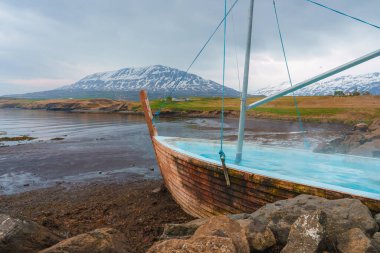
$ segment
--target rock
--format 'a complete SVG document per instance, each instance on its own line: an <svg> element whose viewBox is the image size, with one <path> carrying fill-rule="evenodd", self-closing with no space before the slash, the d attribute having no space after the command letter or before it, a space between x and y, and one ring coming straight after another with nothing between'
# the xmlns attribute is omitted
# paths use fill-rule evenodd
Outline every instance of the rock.
<svg viewBox="0 0 380 253"><path fill-rule="evenodd" d="M379 252L377 250L369 238L358 228L353 228L337 236L337 248L340 253L375 253Z"/></svg>
<svg viewBox="0 0 380 253"><path fill-rule="evenodd" d="M50 231L46 228L34 222L11 218L9 215L4 214L0 214L0 253L13 253L34 252L43 249L52 245L60 241L62 238L56 234Z"/></svg>
<svg viewBox="0 0 380 253"><path fill-rule="evenodd" d="M359 123L355 125L353 130L357 130L365 132L368 130L368 125L365 123Z"/></svg>
<svg viewBox="0 0 380 253"><path fill-rule="evenodd" d="M361 145L356 148L354 148L348 152L349 154L363 156L376 157L380 157L380 139L374 139L374 140L367 142L362 145Z"/></svg>
<svg viewBox="0 0 380 253"><path fill-rule="evenodd" d="M380 252L380 232L376 232L373 236L372 239L372 243L375 247L377 250L378 251Z"/></svg>
<svg viewBox="0 0 380 253"><path fill-rule="evenodd" d="M158 187L154 189L153 188L152 193L158 193L162 190L160 189L162 188Z"/></svg>
<svg viewBox="0 0 380 253"><path fill-rule="evenodd" d="M183 224L165 224L163 233L160 238L163 239L173 239L177 238L186 239L190 237L194 234L196 230L199 226L197 225L192 224L188 225L187 223Z"/></svg>
<svg viewBox="0 0 380 253"><path fill-rule="evenodd" d="M344 137L338 138L327 143L322 143L317 146L314 150L314 152L325 153L340 153L357 155L373 157L380 157L380 119L376 119L370 126L364 123L360 123L354 126L354 131L347 133Z"/></svg>
<svg viewBox="0 0 380 253"><path fill-rule="evenodd" d="M380 232L376 232L373 236L373 240L378 244L380 245Z"/></svg>
<svg viewBox="0 0 380 253"><path fill-rule="evenodd" d="M202 219L198 219L182 224L168 224L164 225L164 229L163 233L160 238L161 239L186 239L192 236L198 228L206 223L209 219L205 218L200 218Z"/></svg>
<svg viewBox="0 0 380 253"><path fill-rule="evenodd" d="M372 123L368 128L368 130L372 132L377 130L380 129L380 119L375 119Z"/></svg>
<svg viewBox="0 0 380 253"><path fill-rule="evenodd" d="M248 242L244 231L238 222L231 219L226 216L217 216L209 219L195 231L194 235L189 239L186 240L182 239L172 239L156 243L149 249L148 253L164 253L168 252L185 253L207 252L245 253L250 253ZM192 225L196 225L195 221Z"/></svg>
<svg viewBox="0 0 380 253"><path fill-rule="evenodd" d="M232 214L226 215L231 219L236 220L240 220L247 219L251 216L250 215L246 213L242 213L238 214Z"/></svg>
<svg viewBox="0 0 380 253"><path fill-rule="evenodd" d="M326 239L330 242L335 242L336 236L352 228L359 228L370 236L378 230L378 226L372 216L368 208L358 200L352 199L329 200L319 197L307 195L300 195L292 199L278 201L272 204L268 204L251 214L251 219L267 224L276 237L277 243L283 246L286 244L292 224L302 215L318 210L323 211L326 215Z"/></svg>
<svg viewBox="0 0 380 253"><path fill-rule="evenodd" d="M64 138L60 137L56 137L49 140L56 141L64 140Z"/></svg>
<svg viewBox="0 0 380 253"><path fill-rule="evenodd" d="M161 184L160 186L152 190L152 193L156 194L161 192L165 192L166 190L166 188L164 184Z"/></svg>
<svg viewBox="0 0 380 253"><path fill-rule="evenodd" d="M231 238L235 247L237 251L242 253L246 252L250 252L248 242L244 231L238 222L231 219L226 216L217 216L211 218L203 225L198 228L194 234L192 238L196 239L197 238L208 236L226 237Z"/></svg>
<svg viewBox="0 0 380 253"><path fill-rule="evenodd" d="M319 153L335 153L337 152L337 148L344 140L344 138L338 138L326 143L321 143L312 151Z"/></svg>
<svg viewBox="0 0 380 253"><path fill-rule="evenodd" d="M238 221L241 226L245 231L248 242L251 250L258 251L264 251L272 247L276 244L276 240L274 235L267 225L265 225L261 222L254 221L250 219L246 219L242 220L238 220Z"/></svg>
<svg viewBox="0 0 380 253"><path fill-rule="evenodd" d="M62 241L56 244L49 248L43 250L38 253L85 253L89 252L94 253L104 253L108 252L117 253L126 253L128 252L126 243L127 239L122 233L115 229L111 228L100 228L102 229L97 229L90 232L78 235L68 239Z"/></svg>
<svg viewBox="0 0 380 253"><path fill-rule="evenodd" d="M338 138L331 141L327 143L322 143L317 146L314 150L314 152L325 153L343 153L345 154L349 152L353 149L358 147L368 141L363 133L356 132L352 132L354 133L347 134L344 138Z"/></svg>
<svg viewBox="0 0 380 253"><path fill-rule="evenodd" d="M316 253L321 251L325 249L325 230L324 226L326 222L326 214L320 211L316 211L309 214L302 215L295 221L291 227L287 244L280 253Z"/></svg>
<svg viewBox="0 0 380 253"><path fill-rule="evenodd" d="M146 253L167 253L171 252L176 253L221 253L219 252L228 253L241 253L236 250L231 238L223 237L209 236L207 237L202 237L195 240L186 240L174 239L154 244Z"/></svg>

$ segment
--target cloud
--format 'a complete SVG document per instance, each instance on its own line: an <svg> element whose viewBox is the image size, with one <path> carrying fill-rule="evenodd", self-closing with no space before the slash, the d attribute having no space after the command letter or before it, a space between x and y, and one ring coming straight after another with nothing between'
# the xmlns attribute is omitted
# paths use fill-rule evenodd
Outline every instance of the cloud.
<svg viewBox="0 0 380 253"><path fill-rule="evenodd" d="M119 69L125 67L142 66L161 64L185 70L199 49L223 15L223 3L219 0L204 1L200 0L187 1L181 0L162 1L102 0L58 0L54 1L48 0L3 0L0 4L0 76L3 81L0 87L0 94L5 94L49 88L55 88L61 84L60 80L76 80L95 72ZM328 11L301 0L277 0L279 15L291 72L295 80L301 80L374 50L378 48L380 37L379 31ZM250 90L286 80L286 74L271 1L265 0L255 0L255 9L250 83ZM237 67L241 78L243 74L244 52L249 1L240 0L228 21L227 62L227 85L238 88ZM220 30L190 72L221 82L222 56L222 33ZM380 25L380 2L376 0L359 1L355 0L338 0L334 1L320 0L320 2ZM379 60L376 60L357 68L348 73L362 73L380 70ZM25 83L12 82L7 86L4 80L25 80ZM33 80L45 80L42 86L38 86Z"/></svg>

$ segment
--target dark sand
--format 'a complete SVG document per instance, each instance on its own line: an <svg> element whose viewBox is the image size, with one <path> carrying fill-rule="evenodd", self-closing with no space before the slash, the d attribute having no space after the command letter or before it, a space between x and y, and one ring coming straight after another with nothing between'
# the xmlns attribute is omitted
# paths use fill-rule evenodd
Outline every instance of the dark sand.
<svg viewBox="0 0 380 253"><path fill-rule="evenodd" d="M58 186L6 196L0 196L0 212L10 214L11 216L34 221L67 237L90 231L97 228L108 227L116 228L126 235L129 252L145 252L157 239L161 234L165 223L181 223L194 219L185 213L181 209L173 200L165 188L157 193L151 192L155 189L162 186L162 180L148 180L130 176L130 180L120 181L110 181L73 184L63 184Z"/></svg>

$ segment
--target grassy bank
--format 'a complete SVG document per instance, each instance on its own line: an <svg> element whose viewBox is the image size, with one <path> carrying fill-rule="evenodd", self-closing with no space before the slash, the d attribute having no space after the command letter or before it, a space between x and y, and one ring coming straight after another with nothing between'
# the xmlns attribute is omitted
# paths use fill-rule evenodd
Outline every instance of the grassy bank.
<svg viewBox="0 0 380 253"><path fill-rule="evenodd" d="M322 96L318 97L297 97L297 101L302 118L306 121L323 122L336 122L350 124L358 122L365 122L370 123L376 118L380 118L380 96L366 96L344 97ZM255 117L289 120L297 120L297 115L294 103L293 97L283 97L265 105L249 111L248 114ZM163 111L170 111L186 113L193 113L197 111L202 112L216 112L220 111L221 105L221 99L215 98L194 98L190 101L178 102L165 102ZM227 115L238 116L240 104L240 99L230 98L225 100L225 109ZM163 102L157 101L152 101L151 105L154 110L160 107ZM248 103L253 103L261 98L250 98Z"/></svg>
<svg viewBox="0 0 380 253"><path fill-rule="evenodd" d="M380 118L380 96L363 96L343 97L322 96L318 97L297 97L297 100L303 121L322 122L336 122L350 124L361 122L371 123L375 118ZM122 101L118 100L100 99L32 100L16 99L0 99L0 108L46 109L51 110L74 111L113 112L141 112L140 102ZM172 115L217 117L220 113L221 107L221 98L191 98L191 101L175 102L164 102L157 100L151 101L151 106L154 111L163 106L162 113L169 113ZM293 97L284 97L250 111L249 110L248 115L253 117L288 120L296 120L297 116L294 104ZM226 98L225 103L226 117L239 117L240 100L236 98ZM258 100L261 98L250 98L249 104Z"/></svg>

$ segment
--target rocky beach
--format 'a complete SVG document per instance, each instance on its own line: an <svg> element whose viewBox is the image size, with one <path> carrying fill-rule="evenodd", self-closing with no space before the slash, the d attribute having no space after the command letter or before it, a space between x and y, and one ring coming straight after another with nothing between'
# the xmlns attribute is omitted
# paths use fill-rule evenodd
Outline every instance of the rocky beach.
<svg viewBox="0 0 380 253"><path fill-rule="evenodd" d="M269 205L253 213L196 220L182 211L164 187L150 144L142 117L138 115L57 112L53 111L17 110L2 110L3 126L8 126L1 137L30 136L27 140L4 141L1 149L0 204L2 240L0 252L173 252L221 252L222 248L227 252L334 252L377 252L378 229L373 215L359 201L345 200L335 202L313 197L303 196L296 199ZM369 125L363 123L356 126L312 123L306 124L309 140L317 152L336 153L349 153L369 147L376 146L379 122L375 121ZM247 139L267 145L302 146L304 134L298 131L297 122L255 119L247 122ZM187 136L218 138L219 125L213 118L163 118L158 129L162 135ZM300 236L306 228L320 237L316 242L314 237L302 239L309 248L297 251ZM236 119L226 118L226 139L235 140ZM361 238L362 245L359 251L345 251L352 243L351 238ZM339 232L330 229L344 230L348 233L336 238L330 236ZM13 128L21 122L27 125L22 129ZM326 220L339 220L331 227ZM311 226L307 228L296 226L302 222ZM349 217L359 216L360 222ZM354 213L343 213L354 208ZM345 143L350 143L348 148L343 148ZM329 213L329 209L335 209L334 213ZM373 156L373 152L366 155Z"/></svg>

